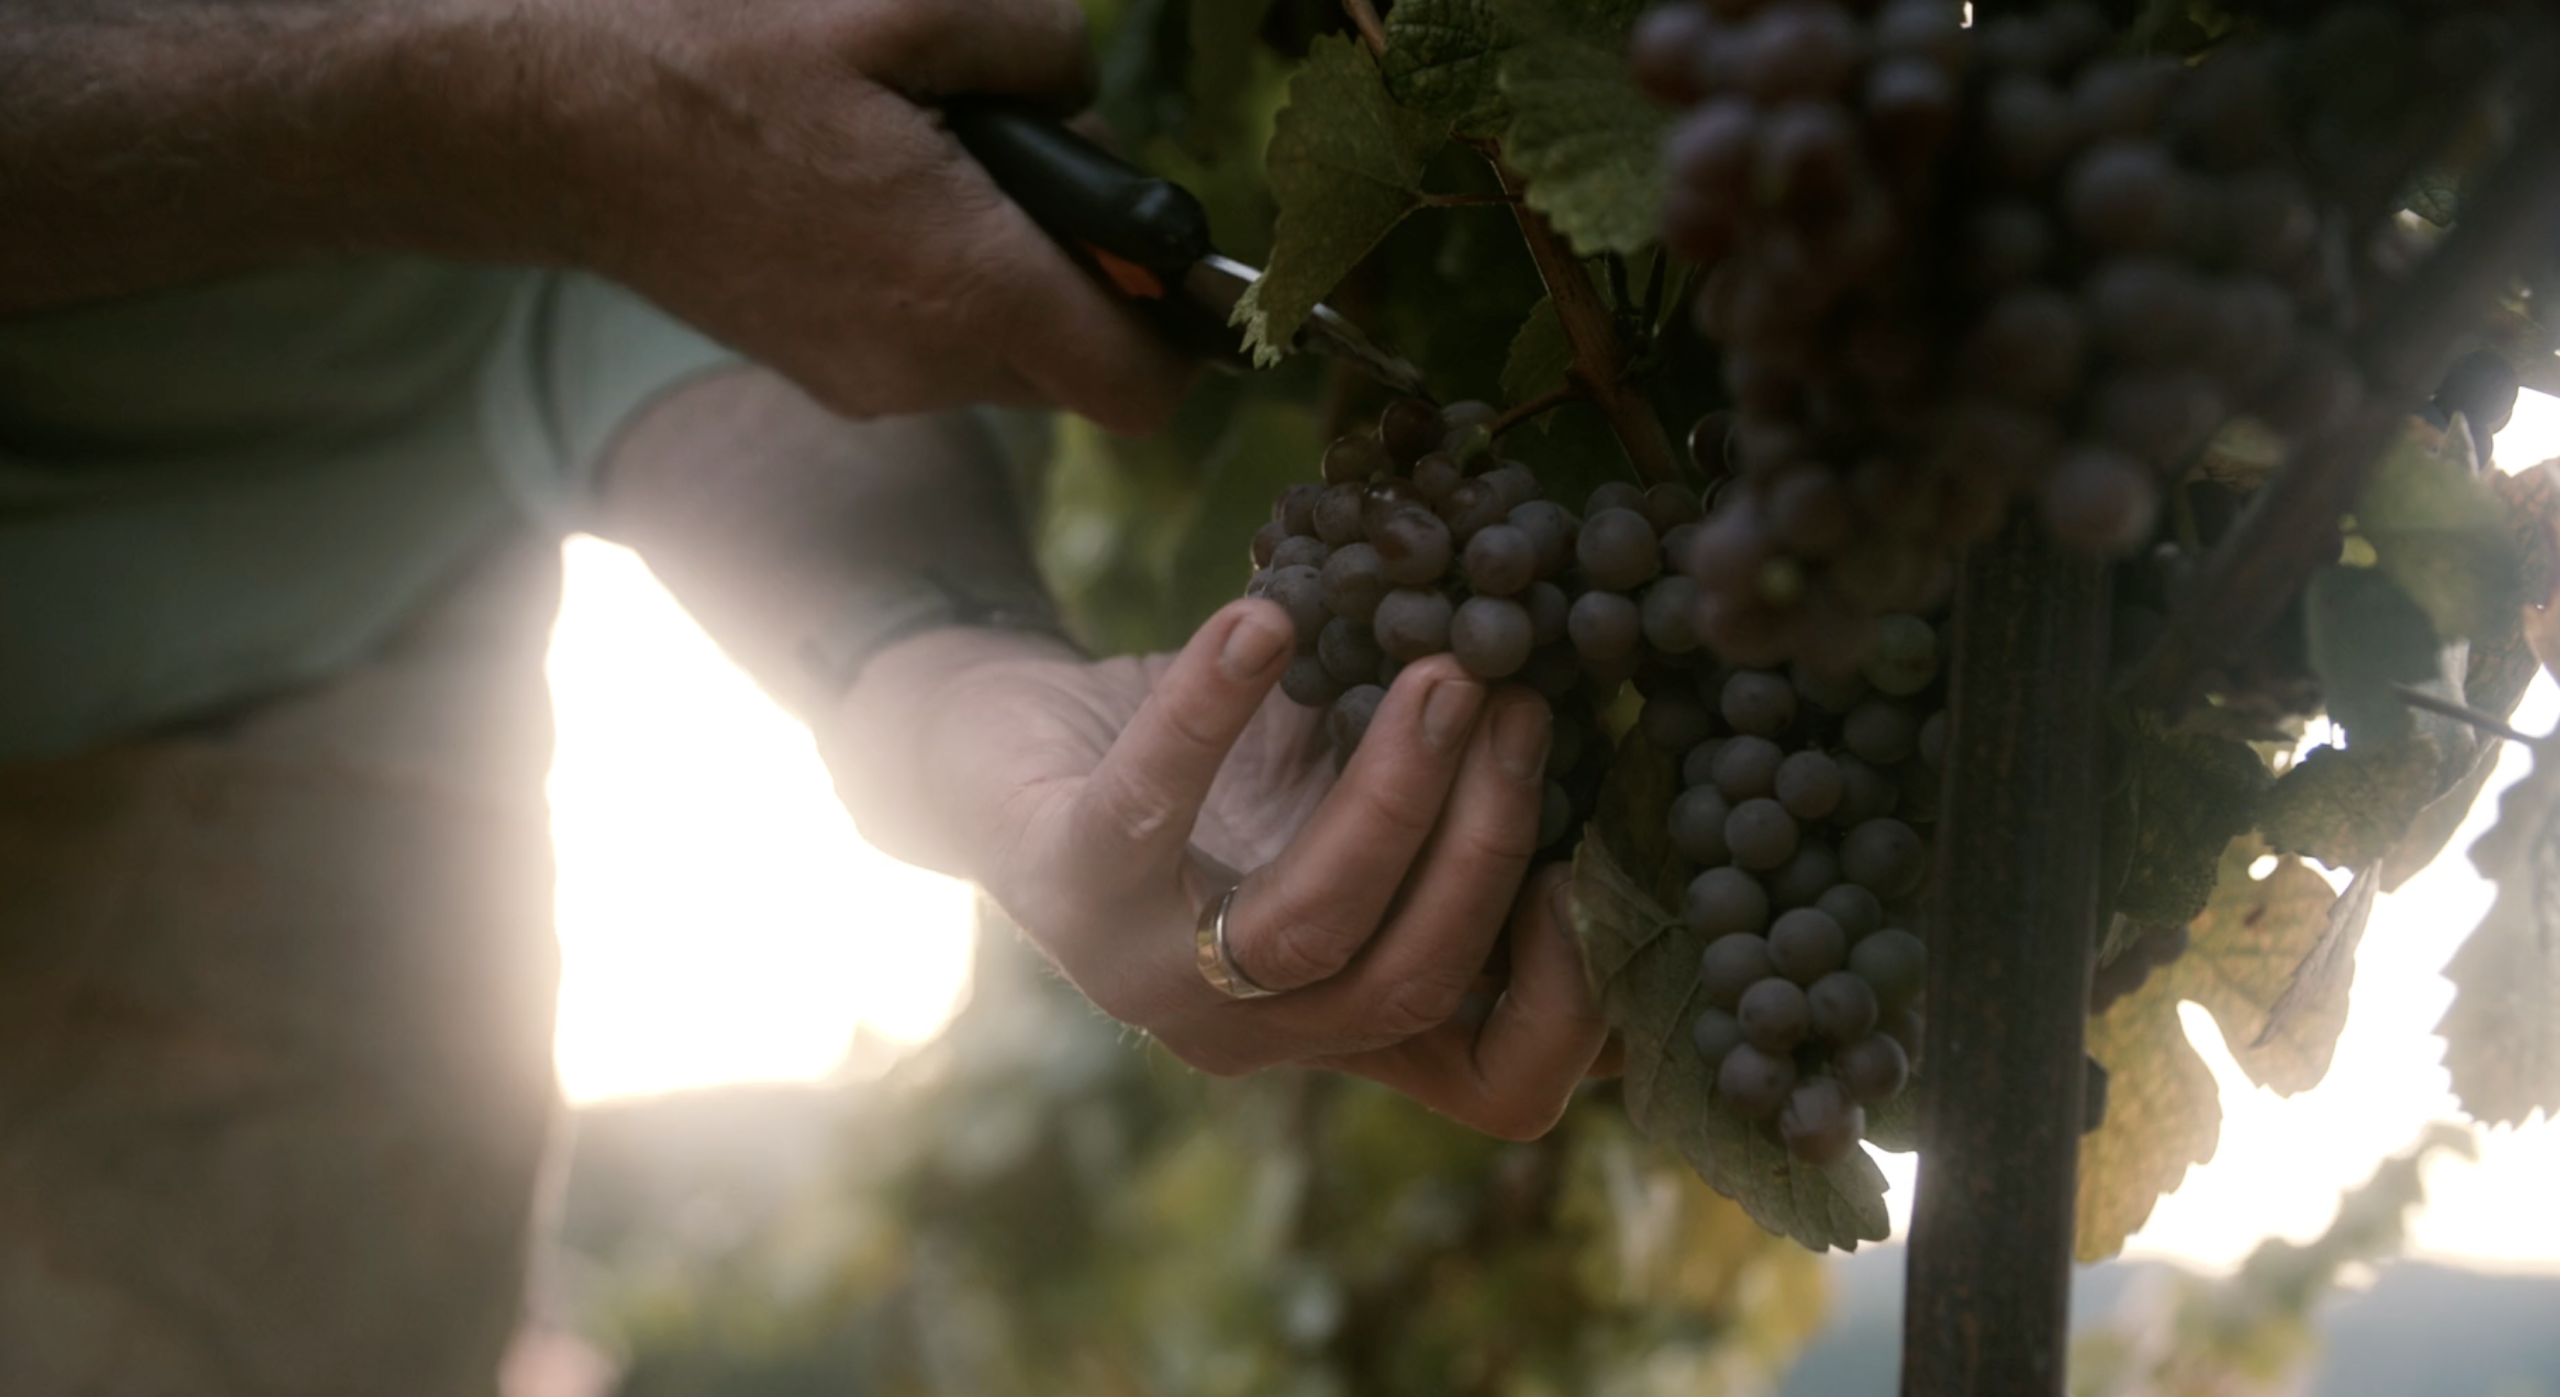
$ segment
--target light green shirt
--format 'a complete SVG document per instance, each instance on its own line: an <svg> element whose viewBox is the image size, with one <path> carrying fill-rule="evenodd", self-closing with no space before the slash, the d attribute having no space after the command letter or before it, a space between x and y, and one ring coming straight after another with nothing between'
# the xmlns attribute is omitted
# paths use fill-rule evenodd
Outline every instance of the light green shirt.
<svg viewBox="0 0 2560 1397"><path fill-rule="evenodd" d="M593 468L619 426L655 393L734 358L624 290L582 275L366 259L268 272L187 290L0 322L0 761L64 753L324 675L377 642L497 535L529 525L562 533L587 522Z"/></svg>

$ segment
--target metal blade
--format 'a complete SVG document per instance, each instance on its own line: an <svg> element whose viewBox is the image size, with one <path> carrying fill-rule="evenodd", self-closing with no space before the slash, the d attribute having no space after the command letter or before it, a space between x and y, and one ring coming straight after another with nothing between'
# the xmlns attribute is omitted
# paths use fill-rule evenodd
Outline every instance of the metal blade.
<svg viewBox="0 0 2560 1397"><path fill-rule="evenodd" d="M1293 342L1292 348L1323 353L1344 360L1381 383L1410 395L1429 398L1421 372L1405 359L1382 348L1329 306L1316 305ZM1185 278L1184 295L1223 317L1230 316L1247 287L1261 276L1261 271L1214 253L1195 264Z"/></svg>

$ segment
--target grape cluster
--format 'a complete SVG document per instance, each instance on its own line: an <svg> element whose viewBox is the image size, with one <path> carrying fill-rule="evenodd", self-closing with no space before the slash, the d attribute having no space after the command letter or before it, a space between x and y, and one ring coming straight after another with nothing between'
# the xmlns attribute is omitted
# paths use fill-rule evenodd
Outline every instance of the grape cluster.
<svg viewBox="0 0 2560 1397"><path fill-rule="evenodd" d="M2127 554L2151 538L2163 488L2227 419L2245 412L2294 440L2336 432L2360 409L2365 385L2342 345L2369 283L2405 273L2414 252L2390 227L2374 240L2324 192L2337 176L2298 103L2295 78L2329 50L2369 41L2375 5L2334 5L2300 52L2272 43L2227 44L2199 64L2110 53L2111 27L2096 10L2074 2L1969 28L1952 0L1707 0L1656 10L1640 24L1631 54L1640 82L1685 112L1669 137L1666 236L1676 251L1713 265L1696 307L1701 326L1718 342L1738 418L1709 453L1735 477L1679 564L1702 589L1696 629L1726 657L1760 664L1797 657L1838 674L1865 650L1883 613L1933 607L1950 582L1952 553L1999 527L2015 499L2033 497L2054 536L2095 554ZM2470 62L2429 46L2436 67Z"/></svg>
<svg viewBox="0 0 2560 1397"><path fill-rule="evenodd" d="M1851 1149L1864 1130L1863 1106L1901 1092L1919 1044L1918 1000L1927 963L1922 940L1896 925L1926 884L1929 852L1913 821L1926 821L1935 808L1936 773L1945 756L1946 718L1936 704L1940 663L1937 631L1921 617L1895 613L1881 620L1878 642L1857 672L1833 680L1798 664L1789 671L1724 667L1699 670L1698 696L1714 731L1681 755L1686 788L1669 811L1670 841L1700 869L1688 887L1681 914L1707 944L1698 974L1706 1007L1693 1023L1694 1045L1716 1074L1716 1093L1736 1115L1775 1123L1797 1157L1826 1164Z"/></svg>
<svg viewBox="0 0 2560 1397"><path fill-rule="evenodd" d="M1328 734L1344 756L1356 748L1394 676L1407 664L1445 651L1477 678L1522 682L1549 699L1556 719L1538 835L1542 850L1560 850L1591 812L1612 751L1597 715L1648 659L1695 653L1693 582L1662 571L1665 548L1681 546L1701 515L1696 494L1680 486L1603 485L1578 514L1549 499L1528 467L1499 458L1487 430L1496 412L1480 402L1441 408L1407 399L1387 408L1376 433L1345 436L1326 449L1323 484L1289 485L1251 544L1256 570L1246 592L1281 604L1296 627L1301 650L1282 679L1283 691L1301 705L1328 709Z"/></svg>

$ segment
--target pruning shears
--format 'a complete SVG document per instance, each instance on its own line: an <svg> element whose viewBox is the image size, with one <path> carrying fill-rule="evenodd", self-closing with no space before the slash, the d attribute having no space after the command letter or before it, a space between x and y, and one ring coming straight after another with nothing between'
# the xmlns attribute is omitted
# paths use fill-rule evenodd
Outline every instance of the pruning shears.
<svg viewBox="0 0 2560 1397"><path fill-rule="evenodd" d="M1123 292L1142 303L1174 342L1217 363L1242 367L1238 336L1228 323L1238 301L1262 273L1214 250L1205 209L1186 188L1128 163L1045 113L1017 103L971 98L946 105L945 120L964 147L1043 230ZM1428 398L1421 374L1409 361L1380 347L1333 309L1317 305L1291 347L1332 355L1400 392Z"/></svg>

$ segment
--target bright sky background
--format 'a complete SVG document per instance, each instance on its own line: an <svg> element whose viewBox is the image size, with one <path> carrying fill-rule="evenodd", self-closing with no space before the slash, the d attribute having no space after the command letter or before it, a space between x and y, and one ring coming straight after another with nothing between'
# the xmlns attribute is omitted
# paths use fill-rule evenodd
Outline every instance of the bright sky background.
<svg viewBox="0 0 2560 1397"><path fill-rule="evenodd" d="M551 781L564 969L557 1057L565 1090L577 1102L741 1080L811 1080L836 1072L859 1029L902 1043L929 1037L957 1006L965 984L971 898L965 886L899 865L865 846L836 802L808 735L733 668L629 552L583 537L567 545L568 587L550 659L560 741ZM2431 1031L2452 993L2438 972L2489 905L2491 890L2462 857L2527 761L2511 750L2468 824L2434 868L2379 903L2358 958L2351 1016L2326 1083L2287 1101L2247 1084L2204 1013L2188 1006L2188 1032L2220 1080L2225 1111L2220 1154L2161 1206L2130 1250L2223 1267L2271 1232L2305 1240L2326 1225L2338 1194L2454 1108ZM2560 1271L2560 1126L2547 1122L2486 1136L2480 1164L2440 1159L2427 1174L2432 1204L2415 1223L2419 1251L2475 1264ZM2501 442L2500 463L2512 468L2560 455L2560 402L2528 393ZM2560 690L2538 677L2515 722L2532 733L2560 725ZM1907 1160L1886 1156L1898 1231L1911 1200Z"/></svg>

